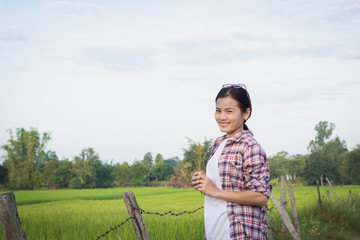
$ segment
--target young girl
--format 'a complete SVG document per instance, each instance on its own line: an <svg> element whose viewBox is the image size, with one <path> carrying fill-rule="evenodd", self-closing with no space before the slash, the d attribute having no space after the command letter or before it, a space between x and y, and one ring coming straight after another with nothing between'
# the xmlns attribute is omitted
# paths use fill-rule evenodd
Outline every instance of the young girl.
<svg viewBox="0 0 360 240"><path fill-rule="evenodd" d="M252 133L245 123L249 118L252 111L251 100L244 84L224 84L216 98L216 107L215 118L220 129L225 135L216 139L213 146L211 156L206 168L206 175L200 172L195 172L192 179L192 183L197 190L205 194L205 205L204 209L205 229L205 238L208 240L241 239L266 239L267 222L268 220L265 206L271 193L271 185L269 185L269 167L266 155L264 151L254 138Z"/></svg>

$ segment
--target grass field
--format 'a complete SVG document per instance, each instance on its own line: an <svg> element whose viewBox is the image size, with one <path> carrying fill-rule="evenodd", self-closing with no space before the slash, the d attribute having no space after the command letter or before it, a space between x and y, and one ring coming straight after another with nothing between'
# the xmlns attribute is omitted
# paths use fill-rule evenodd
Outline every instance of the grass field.
<svg viewBox="0 0 360 240"><path fill-rule="evenodd" d="M95 239L100 235L129 217L120 193L130 190L134 193L140 207L147 211L154 212L165 212L171 210L176 213L186 210L193 210L203 205L204 198L194 189L177 189L170 187L152 188L137 188L92 189L76 190L67 189L57 190L14 191L22 225L29 239ZM156 215L144 215L143 217L152 239L203 239L204 233L203 209L193 214L186 214L178 217L169 215L161 217ZM302 217L302 212L310 206L317 203L317 192L316 187L310 187L298 187L294 189L299 216L303 234L306 239L321 239L311 235L321 231L314 231L317 221L312 219L307 222L307 217ZM100 239L137 239L130 221ZM338 186L334 188L344 203L347 199L349 189L356 193L360 196L360 186ZM277 209L269 211L270 218L275 224L279 224ZM273 191L279 200L280 190L277 186ZM321 192L325 201L327 187L322 187ZM273 206L273 202L269 200L269 208ZM4 238L0 230L0 239ZM331 192L335 204L335 197Z"/></svg>

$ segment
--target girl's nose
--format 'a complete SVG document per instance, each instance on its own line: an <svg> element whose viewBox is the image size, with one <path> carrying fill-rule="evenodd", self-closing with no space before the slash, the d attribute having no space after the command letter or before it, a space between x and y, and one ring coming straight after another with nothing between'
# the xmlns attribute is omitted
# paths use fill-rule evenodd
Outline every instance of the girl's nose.
<svg viewBox="0 0 360 240"><path fill-rule="evenodd" d="M226 119L226 115L224 113L220 113L219 116L220 121L221 120L225 120Z"/></svg>

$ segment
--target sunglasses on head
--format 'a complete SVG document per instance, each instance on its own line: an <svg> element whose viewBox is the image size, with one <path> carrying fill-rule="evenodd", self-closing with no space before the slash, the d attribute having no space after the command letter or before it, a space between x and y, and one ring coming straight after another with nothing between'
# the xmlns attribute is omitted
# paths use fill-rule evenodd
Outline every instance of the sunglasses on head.
<svg viewBox="0 0 360 240"><path fill-rule="evenodd" d="M244 88L247 92L247 89L245 85L246 84L239 83L235 84L231 84L230 83L222 85L222 88L233 88L231 87L236 88Z"/></svg>
<svg viewBox="0 0 360 240"><path fill-rule="evenodd" d="M222 88L242 88L246 90L246 93L251 107L251 100L247 90L246 85L241 83L233 84L227 83L229 84L224 84L223 83Z"/></svg>

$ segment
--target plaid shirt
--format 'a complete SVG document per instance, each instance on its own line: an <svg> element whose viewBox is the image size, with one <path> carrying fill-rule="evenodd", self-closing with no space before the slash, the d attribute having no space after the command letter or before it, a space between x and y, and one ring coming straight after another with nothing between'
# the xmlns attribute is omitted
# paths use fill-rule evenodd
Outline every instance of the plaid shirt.
<svg viewBox="0 0 360 240"><path fill-rule="evenodd" d="M269 167L266 155L263 149L255 140L251 131L244 130L228 140L220 157L218 165L222 188L231 191L244 191L249 190L259 192L270 198L272 186L269 183ZM255 206L243 205L230 202L227 202L227 208L230 225L230 237L232 240L247 239L266 239L267 224L268 218L265 206ZM214 154L220 143L224 140L226 136L222 136L215 141L212 150L211 156Z"/></svg>

